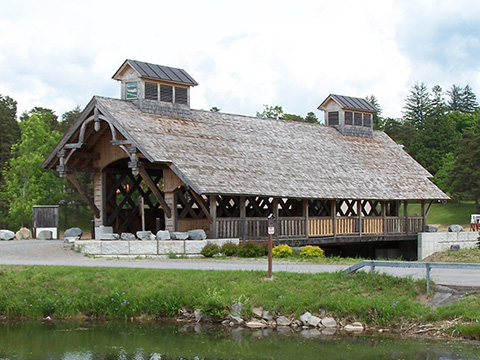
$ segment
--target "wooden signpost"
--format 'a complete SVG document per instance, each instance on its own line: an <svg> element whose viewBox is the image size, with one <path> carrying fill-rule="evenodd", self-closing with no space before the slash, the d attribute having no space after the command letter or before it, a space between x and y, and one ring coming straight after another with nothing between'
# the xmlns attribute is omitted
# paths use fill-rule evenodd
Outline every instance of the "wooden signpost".
<svg viewBox="0 0 480 360"><path fill-rule="evenodd" d="M267 279L272 279L272 252L273 244L274 224L274 218L272 214L270 214L268 218L268 274Z"/></svg>

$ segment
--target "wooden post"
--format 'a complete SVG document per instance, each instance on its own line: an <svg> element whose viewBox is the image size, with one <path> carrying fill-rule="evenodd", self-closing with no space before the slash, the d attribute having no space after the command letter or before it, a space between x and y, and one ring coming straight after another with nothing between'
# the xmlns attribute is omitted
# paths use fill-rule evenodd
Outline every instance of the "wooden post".
<svg viewBox="0 0 480 360"><path fill-rule="evenodd" d="M155 184L142 164L138 164L138 170L139 174L146 183L148 187L152 192L157 200L164 211L166 216L169 218L172 216L172 211L170 207L168 206L163 197L156 184Z"/></svg>
<svg viewBox="0 0 480 360"><path fill-rule="evenodd" d="M242 240L246 240L247 236L246 219L246 197L244 196L240 196L240 205L239 203L240 209L241 225L240 234L239 234Z"/></svg>
<svg viewBox="0 0 480 360"><path fill-rule="evenodd" d="M382 224L382 231L385 235L386 233L387 228L386 225L386 210L387 202L385 201L381 201L381 206Z"/></svg>
<svg viewBox="0 0 480 360"><path fill-rule="evenodd" d="M303 210L305 225L305 238L308 239L309 237L309 212L308 214L309 206L309 201L308 199L304 199L303 202Z"/></svg>
<svg viewBox="0 0 480 360"><path fill-rule="evenodd" d="M216 227L217 227L216 215L217 203L217 195L210 195L209 198L209 213L211 221L210 224L210 238L212 239L216 239L218 235Z"/></svg>
<svg viewBox="0 0 480 360"><path fill-rule="evenodd" d="M274 216L270 215L267 220L268 222L268 274L267 278L272 280L273 256L273 233L275 228L275 224L276 222Z"/></svg>
<svg viewBox="0 0 480 360"><path fill-rule="evenodd" d="M336 237L336 220L337 214L336 203L336 199L332 199L334 200L331 200L331 204L332 222L332 228L333 236Z"/></svg>
<svg viewBox="0 0 480 360"><path fill-rule="evenodd" d="M360 238L362 236L363 226L362 221L363 216L362 209L362 200L357 200L357 212L359 224L359 229L358 227L359 233Z"/></svg>
<svg viewBox="0 0 480 360"><path fill-rule="evenodd" d="M272 205L273 209L274 224L275 230L275 237L278 241L279 235L279 213L278 209L279 199L274 197Z"/></svg>
<svg viewBox="0 0 480 360"><path fill-rule="evenodd" d="M409 232L408 215L408 201L406 200L404 200L404 209L405 227L405 233L408 234Z"/></svg>
<svg viewBox="0 0 480 360"><path fill-rule="evenodd" d="M427 201L423 200L421 202L421 207L422 225L422 232L425 232L426 228L426 219L425 208L426 202Z"/></svg>

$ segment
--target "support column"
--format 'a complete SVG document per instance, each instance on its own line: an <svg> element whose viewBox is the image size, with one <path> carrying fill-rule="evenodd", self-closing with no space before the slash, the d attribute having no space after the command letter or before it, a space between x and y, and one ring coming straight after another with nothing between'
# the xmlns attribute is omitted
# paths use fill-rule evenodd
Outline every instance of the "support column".
<svg viewBox="0 0 480 360"><path fill-rule="evenodd" d="M359 224L358 227L359 232L359 236L361 236L363 231L362 216L363 218L362 207L362 200L357 200L357 212Z"/></svg>
<svg viewBox="0 0 480 360"><path fill-rule="evenodd" d="M275 239L277 239L278 241L279 235L279 214L278 209L279 199L274 197L272 205L273 209L273 214L275 221Z"/></svg>
<svg viewBox="0 0 480 360"><path fill-rule="evenodd" d="M304 199L303 202L303 212L305 224L305 238L308 239L309 235L309 213L308 215L309 206L308 208L309 201L308 199Z"/></svg>
<svg viewBox="0 0 480 360"><path fill-rule="evenodd" d="M336 203L336 199L332 199L334 200L331 200L331 204L332 222L332 228L333 236L336 237L337 230L336 228L337 210Z"/></svg>
<svg viewBox="0 0 480 360"><path fill-rule="evenodd" d="M246 240L247 236L246 217L246 197L244 196L240 196L240 205L239 203L240 209L240 214L241 222L239 236L242 240Z"/></svg>
<svg viewBox="0 0 480 360"><path fill-rule="evenodd" d="M210 238L212 239L216 239L217 237L217 223L216 219L217 201L217 196L215 195L210 195L209 198L209 210L211 222L210 225Z"/></svg>
<svg viewBox="0 0 480 360"><path fill-rule="evenodd" d="M408 221L408 201L406 200L404 200L404 209L405 227L405 233L407 234L409 233L408 228L409 230Z"/></svg>
<svg viewBox="0 0 480 360"><path fill-rule="evenodd" d="M382 225L382 230L383 234L386 234L387 227L386 220L387 222L386 216L386 212L387 202L385 201L381 201L381 207Z"/></svg>
<svg viewBox="0 0 480 360"><path fill-rule="evenodd" d="M425 232L426 230L426 218L425 207L426 203L425 200L422 200L421 203L421 207L422 225L422 232Z"/></svg>
<svg viewBox="0 0 480 360"><path fill-rule="evenodd" d="M164 200L167 205L172 209L170 217L165 216L165 230L167 230L171 232L173 232L177 231L177 223L176 225L177 220L176 199L174 191L170 191L168 192L164 192Z"/></svg>

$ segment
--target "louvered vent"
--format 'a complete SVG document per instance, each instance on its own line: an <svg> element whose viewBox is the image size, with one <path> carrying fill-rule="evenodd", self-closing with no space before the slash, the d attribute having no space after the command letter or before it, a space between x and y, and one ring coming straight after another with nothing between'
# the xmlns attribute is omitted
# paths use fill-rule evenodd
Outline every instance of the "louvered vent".
<svg viewBox="0 0 480 360"><path fill-rule="evenodd" d="M187 88L179 87L175 87L175 103L180 104L187 105L188 103L188 92Z"/></svg>
<svg viewBox="0 0 480 360"><path fill-rule="evenodd" d="M149 82L145 82L145 99L152 100L158 100L158 85L155 83Z"/></svg>
<svg viewBox="0 0 480 360"><path fill-rule="evenodd" d="M353 113L348 111L346 111L345 114L345 125L353 125Z"/></svg>
<svg viewBox="0 0 480 360"><path fill-rule="evenodd" d="M357 126L362 126L362 113L354 113L354 125Z"/></svg>
<svg viewBox="0 0 480 360"><path fill-rule="evenodd" d="M164 102L168 102L172 103L173 101L173 87L168 85L160 85L160 100Z"/></svg>
<svg viewBox="0 0 480 360"><path fill-rule="evenodd" d="M338 111L334 111L332 112L328 112L328 123L330 126L335 125L339 125L339 113Z"/></svg>
<svg viewBox="0 0 480 360"><path fill-rule="evenodd" d="M370 114L364 114L363 121L363 126L366 127L371 127L372 122L372 118Z"/></svg>

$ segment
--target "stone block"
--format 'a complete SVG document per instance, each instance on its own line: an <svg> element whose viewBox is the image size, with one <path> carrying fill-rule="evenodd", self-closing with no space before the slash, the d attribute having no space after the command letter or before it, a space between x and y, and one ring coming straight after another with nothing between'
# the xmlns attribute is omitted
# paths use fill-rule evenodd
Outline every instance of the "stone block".
<svg viewBox="0 0 480 360"><path fill-rule="evenodd" d="M169 240L171 239L170 232L167 230L159 230L156 234L156 239L159 240Z"/></svg>
<svg viewBox="0 0 480 360"><path fill-rule="evenodd" d="M157 245L156 241L131 241L129 244L130 248L129 249L129 254L132 255L157 255Z"/></svg>
<svg viewBox="0 0 480 360"><path fill-rule="evenodd" d="M0 230L0 240L9 241L14 239L15 237L15 233L9 230L7 230L3 229L5 230Z"/></svg>
<svg viewBox="0 0 480 360"><path fill-rule="evenodd" d="M75 242L75 246L79 248L81 253L87 254L90 255L100 255L101 253L102 246L102 242L97 240L80 240Z"/></svg>
<svg viewBox="0 0 480 360"><path fill-rule="evenodd" d="M200 253L203 248L207 243L207 241L205 240L187 240L189 241L185 241L185 254L200 254Z"/></svg>
<svg viewBox="0 0 480 360"><path fill-rule="evenodd" d="M41 230L37 235L37 239L42 240L52 240L53 236L52 231L48 230Z"/></svg>
<svg viewBox="0 0 480 360"><path fill-rule="evenodd" d="M101 239L102 235L108 233L113 233L113 227L109 226L105 226L101 225L101 226L95 228L95 239Z"/></svg>
<svg viewBox="0 0 480 360"><path fill-rule="evenodd" d="M30 239L32 238L32 234L30 230L30 229L23 227L19 229L15 235L16 239L19 240L25 240Z"/></svg>
<svg viewBox="0 0 480 360"><path fill-rule="evenodd" d="M197 230L192 230L188 231L188 233L189 239L194 240L205 240L206 238L206 234L204 230L202 229L195 229Z"/></svg>
<svg viewBox="0 0 480 360"><path fill-rule="evenodd" d="M70 228L65 231L64 234L64 238L76 237L81 238L82 234L83 236L83 231L79 228L77 227L73 227L75 228Z"/></svg>
<svg viewBox="0 0 480 360"><path fill-rule="evenodd" d="M174 240L187 240L189 235L188 236L188 232L172 232L171 235L171 239Z"/></svg>
<svg viewBox="0 0 480 360"><path fill-rule="evenodd" d="M103 241L102 244L102 250L101 254L104 255L129 255L129 242L118 240L113 240L111 241Z"/></svg>
<svg viewBox="0 0 480 360"><path fill-rule="evenodd" d="M168 255L169 253L182 254L184 253L184 241L176 240L158 240L157 243L157 254L160 255Z"/></svg>

